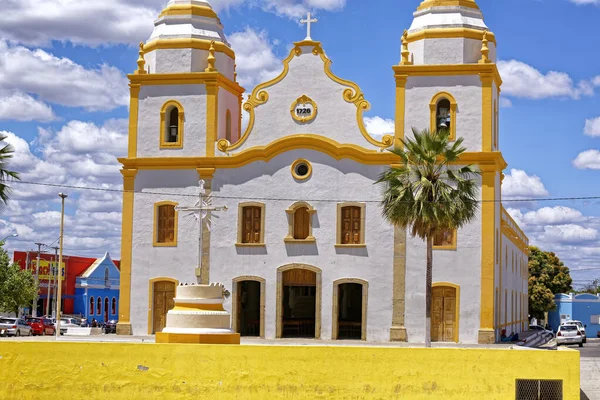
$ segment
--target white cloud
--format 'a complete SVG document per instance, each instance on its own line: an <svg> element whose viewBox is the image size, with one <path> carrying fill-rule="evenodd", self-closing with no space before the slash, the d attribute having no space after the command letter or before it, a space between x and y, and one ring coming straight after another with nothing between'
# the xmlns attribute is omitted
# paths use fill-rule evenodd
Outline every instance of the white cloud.
<svg viewBox="0 0 600 400"><path fill-rule="evenodd" d="M102 110L110 110L128 104L128 80L118 68L104 64L95 69L87 69L67 58L60 58L40 49L33 50L20 46L12 46L0 40L0 87L5 91L13 91L24 93L35 94L38 100L71 107L82 107L89 111ZM25 100L30 102L35 99Z"/></svg>
<svg viewBox="0 0 600 400"><path fill-rule="evenodd" d="M591 4L596 5L600 5L600 0L570 0L570 2L580 5L587 5Z"/></svg>
<svg viewBox="0 0 600 400"><path fill-rule="evenodd" d="M583 96L590 96L594 94L593 83L586 81L581 81L575 85L573 80L567 73L554 71L550 71L545 74L531 66L522 62L515 60L508 61L499 61L498 65L503 81L503 93L511 96L532 99L540 99L554 97L570 98L577 99Z"/></svg>
<svg viewBox="0 0 600 400"><path fill-rule="evenodd" d="M373 117L365 117L364 119L366 127L368 132L375 137L380 138L387 134L394 135L395 131L395 121L391 119L385 119L378 116Z"/></svg>
<svg viewBox="0 0 600 400"><path fill-rule="evenodd" d="M511 108L513 105L511 100L507 98L503 97L501 97L499 103L501 108Z"/></svg>
<svg viewBox="0 0 600 400"><path fill-rule="evenodd" d="M33 121L48 122L58 119L50 106L38 100L27 94L17 92L4 96L0 96L0 120Z"/></svg>
<svg viewBox="0 0 600 400"><path fill-rule="evenodd" d="M574 243L578 243L597 240L598 236L598 230L591 228L586 228L579 225L571 224L566 225L548 226L544 226L544 233L541 235L540 239L550 242Z"/></svg>
<svg viewBox="0 0 600 400"><path fill-rule="evenodd" d="M574 166L579 169L585 169L600 170L600 151L593 149L589 149L591 150L584 151L579 154L578 155L573 162Z"/></svg>
<svg viewBox="0 0 600 400"><path fill-rule="evenodd" d="M261 8L266 11L268 11L291 18L296 18L305 17L307 12L316 10L335 11L345 8L346 0L266 0L261 0Z"/></svg>
<svg viewBox="0 0 600 400"><path fill-rule="evenodd" d="M560 206L554 207L544 207L534 211L530 211L523 215L522 215L521 219L525 224L532 225L560 225L583 221L586 219L580 211L568 207Z"/></svg>
<svg viewBox="0 0 600 400"><path fill-rule="evenodd" d="M585 125L584 132L586 135L595 137L596 136L600 136L600 117L598 117L591 119L587 119Z"/></svg>
<svg viewBox="0 0 600 400"><path fill-rule="evenodd" d="M269 40L266 30L259 32L247 27L244 31L231 34L228 39L236 53L236 62L238 66L237 70L239 83L249 90L261 82L267 81L277 76L283 68L281 62L276 56L273 50L274 43Z"/></svg>
<svg viewBox="0 0 600 400"><path fill-rule="evenodd" d="M534 175L530 176L524 170L511 169L511 172L505 176L502 187L502 192L503 198L519 198L517 199L538 198L543 197L549 194L544 185L539 177Z"/></svg>

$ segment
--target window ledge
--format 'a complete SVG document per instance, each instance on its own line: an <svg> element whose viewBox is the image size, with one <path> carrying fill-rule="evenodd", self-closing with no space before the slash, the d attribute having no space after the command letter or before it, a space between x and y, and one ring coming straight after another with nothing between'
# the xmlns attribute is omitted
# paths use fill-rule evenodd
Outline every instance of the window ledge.
<svg viewBox="0 0 600 400"><path fill-rule="evenodd" d="M296 239L289 237L287 237L283 239L285 243L296 243L300 244L307 243L314 243L316 242L316 238L312 237L308 237L307 239Z"/></svg>
<svg viewBox="0 0 600 400"><path fill-rule="evenodd" d="M166 243L159 243L155 242L153 245L153 247L177 247L177 243L176 242Z"/></svg>
<svg viewBox="0 0 600 400"><path fill-rule="evenodd" d="M365 248L368 246L365 244L335 244L335 247L338 248Z"/></svg>
<svg viewBox="0 0 600 400"><path fill-rule="evenodd" d="M182 149L184 145L176 143L172 144L163 143L160 145L160 149Z"/></svg>
<svg viewBox="0 0 600 400"><path fill-rule="evenodd" d="M264 243L236 243L235 246L238 247L266 247L266 244Z"/></svg>
<svg viewBox="0 0 600 400"><path fill-rule="evenodd" d="M434 246L433 249L434 251L438 250L447 251L456 251L457 249L457 247L455 246Z"/></svg>

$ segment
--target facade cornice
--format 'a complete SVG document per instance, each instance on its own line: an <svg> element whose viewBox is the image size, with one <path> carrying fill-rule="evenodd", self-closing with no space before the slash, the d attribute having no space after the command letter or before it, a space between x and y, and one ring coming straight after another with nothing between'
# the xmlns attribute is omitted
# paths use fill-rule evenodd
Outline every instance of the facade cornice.
<svg viewBox="0 0 600 400"><path fill-rule="evenodd" d="M392 67L395 73L396 79L406 79L407 76L445 76L468 75L479 75L484 79L490 77L495 81L497 86L500 87L503 83L496 64L494 63L489 63L485 64L451 64L445 65L441 64L435 65L396 65Z"/></svg>
<svg viewBox="0 0 600 400"><path fill-rule="evenodd" d="M130 74L128 77L132 85L150 86L163 85L186 85L201 84L216 85L237 96L241 96L245 92L245 88L241 87L237 82L232 81L222 74L218 72L187 72L189 73L149 74Z"/></svg>

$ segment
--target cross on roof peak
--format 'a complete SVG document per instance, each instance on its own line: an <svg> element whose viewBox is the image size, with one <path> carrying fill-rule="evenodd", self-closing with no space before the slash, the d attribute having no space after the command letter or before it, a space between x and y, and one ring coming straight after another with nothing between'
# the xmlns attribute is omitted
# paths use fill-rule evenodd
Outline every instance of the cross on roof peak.
<svg viewBox="0 0 600 400"><path fill-rule="evenodd" d="M312 40L311 35L311 23L315 23L318 22L318 19L314 18L314 19L311 18L311 14L309 11L307 14L307 19L302 19L300 22L303 24L307 24L307 36L305 40Z"/></svg>

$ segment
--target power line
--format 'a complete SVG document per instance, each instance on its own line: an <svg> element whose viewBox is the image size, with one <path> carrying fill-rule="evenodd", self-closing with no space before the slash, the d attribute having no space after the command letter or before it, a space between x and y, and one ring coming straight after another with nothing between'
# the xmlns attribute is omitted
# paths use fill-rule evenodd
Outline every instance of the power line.
<svg viewBox="0 0 600 400"><path fill-rule="evenodd" d="M101 188L95 187L45 183L26 181L12 181L15 183L68 189L94 191L117 193L129 193L153 195L180 197L190 197L197 198L198 194L188 194L163 192L141 191L119 189ZM579 201L589 201L600 200L600 196L586 196L582 197L529 198L517 199L512 199L476 200L477 203L514 203L537 202ZM214 199L249 200L278 201L298 201L298 199L290 198L259 197L226 196L214 195L209 196ZM348 199L302 199L302 201L321 202L344 202ZM367 203L380 203L380 200L366 200L358 202Z"/></svg>

